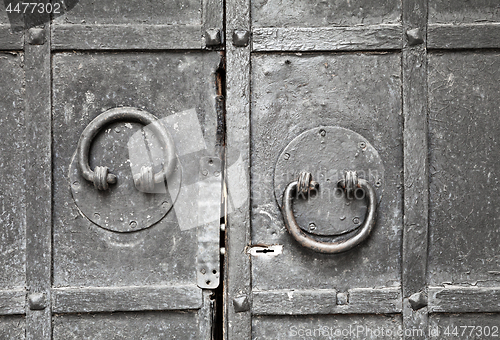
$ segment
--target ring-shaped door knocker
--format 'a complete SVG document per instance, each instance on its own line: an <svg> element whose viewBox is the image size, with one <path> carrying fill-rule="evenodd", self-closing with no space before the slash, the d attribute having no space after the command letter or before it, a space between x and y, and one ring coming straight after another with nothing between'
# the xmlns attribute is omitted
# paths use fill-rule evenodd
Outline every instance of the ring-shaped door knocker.
<svg viewBox="0 0 500 340"><path fill-rule="evenodd" d="M94 138L104 127L112 123L121 122L134 122L139 123L150 128L160 141L161 146L164 152L164 161L163 168L155 174L151 166L146 166L142 167L140 173L134 175L134 183L137 189L147 192L153 188L157 184L162 182L169 177L174 170L176 161L174 141L166 129L155 116L147 112L131 107L121 107L111 109L97 116L84 130L81 135L78 145L77 158L80 171L83 177L88 181L94 184L95 188L99 190L107 190L110 184L114 184L117 180L116 175L109 173L108 167L104 166L96 166L93 171L89 165L89 154L91 145Z"/></svg>
<svg viewBox="0 0 500 340"><path fill-rule="evenodd" d="M305 247L321 253L334 254L344 252L351 249L366 239L369 235L376 223L377 201L375 189L367 180L357 177L357 173L353 171L347 171L342 181L339 181L338 186L344 190L347 198L354 198L357 196L356 191L360 189L364 191L363 195L367 202L367 210L365 218L358 231L355 235L345 240L330 243L317 240L313 238L300 228L296 221L293 211L293 202L294 196L305 198L310 197L312 191L318 190L318 183L312 181L312 174L305 172L301 172L298 180L292 182L287 185L284 191L282 201L282 206L284 221L287 229L297 242Z"/></svg>

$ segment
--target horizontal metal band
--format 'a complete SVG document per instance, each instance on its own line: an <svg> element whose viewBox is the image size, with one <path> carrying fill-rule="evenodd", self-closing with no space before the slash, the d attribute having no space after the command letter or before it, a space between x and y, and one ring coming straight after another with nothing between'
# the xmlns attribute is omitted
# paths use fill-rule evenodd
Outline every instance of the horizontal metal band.
<svg viewBox="0 0 500 340"><path fill-rule="evenodd" d="M26 296L26 292L23 288L18 290L0 290L0 315L25 314Z"/></svg>
<svg viewBox="0 0 500 340"><path fill-rule="evenodd" d="M337 27L297 28L254 28L252 32L253 33L252 44L253 51L333 51L366 50L390 50L402 48L402 25L373 25L371 26Z"/></svg>
<svg viewBox="0 0 500 340"><path fill-rule="evenodd" d="M19 50L23 49L23 31L16 32L12 32L9 25L0 25L0 51Z"/></svg>
<svg viewBox="0 0 500 340"><path fill-rule="evenodd" d="M337 291L333 289L303 290L293 290L259 291L253 291L252 312L255 315L305 315L318 314L322 315L329 314L361 314L400 313L402 309L401 288L378 289L364 288L356 288L348 291L348 304L337 305Z"/></svg>
<svg viewBox="0 0 500 340"><path fill-rule="evenodd" d="M488 288L466 287L429 287L428 292L428 303L430 312L434 312L453 313L458 312L462 313L481 312L500 312L500 288Z"/></svg>
<svg viewBox="0 0 500 340"><path fill-rule="evenodd" d="M500 23L482 23L480 24L461 24L457 25L449 24L431 24L428 26L427 37L427 47L433 49L467 49L471 48L475 49L484 48L500 48Z"/></svg>
<svg viewBox="0 0 500 340"><path fill-rule="evenodd" d="M58 313L99 312L132 311L163 310L190 310L199 309L203 306L202 294L202 290L195 285L186 285L184 286L158 286L136 287L117 287L109 288L105 287L87 288L56 288L52 290L52 306L53 312Z"/></svg>
<svg viewBox="0 0 500 340"><path fill-rule="evenodd" d="M57 25L52 25L52 39L51 46L53 50L129 50L138 49L145 50L168 49L200 49L205 47L202 32L202 26L170 25L94 25L69 24Z"/></svg>

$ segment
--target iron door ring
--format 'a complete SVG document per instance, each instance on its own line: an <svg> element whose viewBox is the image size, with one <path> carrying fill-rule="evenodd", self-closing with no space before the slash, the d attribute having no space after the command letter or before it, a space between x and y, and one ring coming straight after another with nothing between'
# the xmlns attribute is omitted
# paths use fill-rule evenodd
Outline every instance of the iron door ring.
<svg viewBox="0 0 500 340"><path fill-rule="evenodd" d="M339 187L343 188L346 192L346 197L353 197L355 189L363 189L365 193L364 197L367 199L367 210L365 218L359 229L358 233L346 240L331 243L319 241L314 239L301 229L297 223L293 211L293 194L301 195L304 197L310 195L311 190L317 190L318 184L312 181L311 173L301 172L299 179L288 184L284 191L282 204L283 216L286 228L296 241L305 247L321 253L334 254L347 251L358 245L367 238L375 225L376 221L377 203L375 189L366 179L358 178L356 172L348 171L345 175L344 180L339 182Z"/></svg>
<svg viewBox="0 0 500 340"><path fill-rule="evenodd" d="M154 173L152 167L148 166L142 167L140 173L134 176L134 183L137 189L143 191L151 190L156 183L160 183L170 176L174 170L176 161L174 141L168 132L155 116L147 112L131 107L120 107L108 110L98 116L88 124L82 133L78 145L78 165L82 175L86 180L93 183L98 190L107 190L110 184L114 184L117 180L116 175L109 173L108 167L104 166L96 166L93 171L89 165L89 153L93 138L107 125L111 123L123 121L130 122L136 122L151 127L151 129L160 140L164 151L165 161L161 171Z"/></svg>

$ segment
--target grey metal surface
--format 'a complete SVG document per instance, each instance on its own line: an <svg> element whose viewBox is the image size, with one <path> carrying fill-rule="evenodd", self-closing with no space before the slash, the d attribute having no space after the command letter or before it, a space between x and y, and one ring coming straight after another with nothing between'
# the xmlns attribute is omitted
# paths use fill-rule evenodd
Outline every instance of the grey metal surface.
<svg viewBox="0 0 500 340"><path fill-rule="evenodd" d="M312 318L308 317L286 316L258 317L254 317L252 324L252 339L257 340L274 339L278 340L299 339L356 339L356 338L369 340L382 339L402 339L398 334L398 330L402 329L401 320L400 316L396 315L368 315L364 316L356 315L323 315ZM382 329L386 331L382 336Z"/></svg>
<svg viewBox="0 0 500 340"><path fill-rule="evenodd" d="M252 256L252 285L254 290L295 289L340 289L375 287L400 287L400 255L402 224L402 199L401 176L402 164L400 54L288 55L255 55L252 59L252 114L251 118L252 138L252 244L259 245L283 244L283 254L274 257ZM288 142L305 130L327 125L341 126L360 133L377 149L385 168L385 190L380 204L377 227L368 242L347 253L336 255L323 255L303 248L290 237L284 226L271 184L273 176L274 163Z"/></svg>
<svg viewBox="0 0 500 340"><path fill-rule="evenodd" d="M9 340L22 340L26 339L25 324L26 322L24 317L16 315L17 316L0 316L0 332L2 339Z"/></svg>
<svg viewBox="0 0 500 340"><path fill-rule="evenodd" d="M153 312L125 313L76 314L62 315L56 315L54 318L54 340L79 339L112 340L124 339L125 340L134 340L138 339L151 340L176 339L196 340L201 339L198 324L199 320L195 312Z"/></svg>
<svg viewBox="0 0 500 340"><path fill-rule="evenodd" d="M25 280L26 219L26 199L24 171L26 163L25 152L25 144L26 132L24 127L25 123L25 105L23 95L24 88L23 86L24 72L22 67L23 55L18 53L2 53L0 57L0 79L10 79L10 86L3 86L0 98L0 130L3 136L0 140L0 198L0 237L1 241L0 246L0 290L25 287Z"/></svg>
<svg viewBox="0 0 500 340"><path fill-rule="evenodd" d="M96 2L88 0L80 0L78 3L63 15L58 17L55 21L56 25L60 23L81 24L91 25L98 24L133 24L138 22L159 25L171 25L175 24L180 25L195 25L201 23L201 1L193 0L165 1L160 1L156 0L138 4L135 0L108 0Z"/></svg>
<svg viewBox="0 0 500 340"><path fill-rule="evenodd" d="M24 53L25 57L24 61L26 89L25 95L26 123L26 139L25 146L26 168L25 181L27 190L26 195L26 287L29 294L44 294L47 302L45 308L34 310L26 308L26 339L31 340L50 340L52 327L51 321L50 294L52 267L52 186L53 182L52 153L52 124L51 113L52 105L51 94L52 76L51 71L50 36L42 45L32 45L25 39ZM48 14L42 14L41 16L26 18L26 27L33 25L31 21L41 17L48 23Z"/></svg>
<svg viewBox="0 0 500 340"><path fill-rule="evenodd" d="M404 218L402 263L403 325L405 329L420 329L427 330L427 308L422 308L415 310L410 301L410 297L419 294L425 295L427 282L428 230L428 163L428 140L427 59L426 39L428 0L403 0L403 23L407 33L402 55L403 113L404 121L403 137L404 143ZM426 334L411 335L403 339L422 340L426 339ZM422 38L422 42L411 41L411 31L416 31L414 39Z"/></svg>
<svg viewBox="0 0 500 340"><path fill-rule="evenodd" d="M496 22L500 22L500 9L498 1L494 0L476 0L472 1L466 0L456 0L452 1L444 0L429 0L429 23L459 24L463 23Z"/></svg>
<svg viewBox="0 0 500 340"><path fill-rule="evenodd" d="M53 299L56 313L130 311L124 314L86 314L82 316L58 316L54 322L54 339L65 339L71 334L75 336L107 339L116 336L150 339L176 338L195 339L208 338L212 328L212 318L200 320L212 313L213 305L197 285L197 262L199 239L197 224L183 224L188 216L198 221L199 210L185 211L177 210L178 199L168 214L157 223L146 229L124 233L117 233L99 227L80 214L71 196L70 182L67 177L80 133L91 120L105 110L118 105L139 107L157 116L169 130L179 151L178 164L182 170L180 195L189 187L198 185L201 157L217 155L218 124L216 74L221 59L217 52L163 53L87 53L77 54L69 53L55 54L53 63L54 81L54 134L54 226ZM129 160L133 163L130 140L141 127L136 123L121 122L110 125L96 137L90 151L90 166L108 165L118 177L118 183L106 191L100 191L105 197L120 185L126 185L129 195L122 193L122 199L101 200L100 209L108 207L112 213L130 217L130 210L146 214L146 208L158 211L157 207L133 195L147 195L136 189ZM138 152L153 160L162 158L162 150L156 147L152 133L145 131L147 152ZM218 255L218 225L211 224L215 232L205 250ZM197 197L186 197L184 192L183 205L202 204ZM146 310L190 310L182 313L142 313ZM206 199L217 198L216 203L220 207L220 172L218 178L218 191ZM219 273L218 261L211 261L212 269ZM217 209L215 221L219 223L221 209ZM218 282L214 280L210 287L217 287ZM90 185L94 194L99 191ZM194 173L197 177L185 176ZM158 168L162 163L154 162Z"/></svg>
<svg viewBox="0 0 500 340"><path fill-rule="evenodd" d="M429 317L429 326L430 334L438 334L439 339L447 340L456 339L479 340L495 338L500 337L500 314L456 314L434 314Z"/></svg>
<svg viewBox="0 0 500 340"><path fill-rule="evenodd" d="M340 127L322 126L305 131L291 141L276 158L273 186L277 204L281 206L286 187L298 177L301 171L309 171L318 185L317 193L310 196L308 200L302 199L295 199L293 203L295 218L301 229L312 234L328 236L344 234L359 227L366 213L366 202L362 199L348 200L343 190L338 188L337 184L344 176L344 171L357 171L360 178L368 180L375 188L378 202L383 195L384 181L384 165L378 153L364 137L352 131Z"/></svg>
<svg viewBox="0 0 500 340"><path fill-rule="evenodd" d="M198 244L196 269L197 275L197 283L198 287L206 289L214 289L218 287L220 283L220 224L222 181L222 162L220 158L214 157L202 157L200 160L200 166L198 174L198 212L197 210L198 222L197 230Z"/></svg>
<svg viewBox="0 0 500 340"><path fill-rule="evenodd" d="M486 52L480 53L467 52L463 53L434 53L429 56L429 95L430 111L429 115L430 141L430 238L429 267L429 284L436 286L444 284L467 285L498 287L500 279L499 270L498 245L500 241L500 232L498 228L500 209L498 205L500 198L500 169L498 144L500 139L500 121L498 117L498 108L500 104L500 54L496 52Z"/></svg>
<svg viewBox="0 0 500 340"><path fill-rule="evenodd" d="M340 2L336 1L325 1L317 0L305 2L297 0L288 0L284 1L278 0L254 0L252 3L252 22L254 27L311 27L334 26L346 26L365 25L385 23L396 23L400 21L401 11L401 2L396 0L383 0L352 2L344 1Z"/></svg>

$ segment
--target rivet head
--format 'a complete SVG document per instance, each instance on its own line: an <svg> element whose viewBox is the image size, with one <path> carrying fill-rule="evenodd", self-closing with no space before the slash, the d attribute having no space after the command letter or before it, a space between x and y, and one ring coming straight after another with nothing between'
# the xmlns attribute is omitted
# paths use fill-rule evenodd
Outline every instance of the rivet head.
<svg viewBox="0 0 500 340"><path fill-rule="evenodd" d="M250 309L250 305L247 296L239 296L233 299L233 303L234 309L236 313L241 312L249 311Z"/></svg>
<svg viewBox="0 0 500 340"><path fill-rule="evenodd" d="M422 292L412 294L409 298L409 302L413 310L417 310L426 306L427 306L427 299L426 295Z"/></svg>
<svg viewBox="0 0 500 340"><path fill-rule="evenodd" d="M340 293L337 293L336 301L337 305L347 305L348 303L348 294L343 292L338 292Z"/></svg>
<svg viewBox="0 0 500 340"><path fill-rule="evenodd" d="M420 44L424 42L423 34L421 29L417 28L409 30L406 31L406 35L408 39L408 43L410 46L414 46Z"/></svg>
<svg viewBox="0 0 500 340"><path fill-rule="evenodd" d="M42 310L46 308L46 300L45 293L32 293L28 295L28 300L29 308L32 310Z"/></svg>
<svg viewBox="0 0 500 340"><path fill-rule="evenodd" d="M30 45L43 45L45 42L45 29L43 28L38 27L34 27L29 29L28 37L28 41Z"/></svg>
<svg viewBox="0 0 500 340"><path fill-rule="evenodd" d="M248 45L250 36L250 32L246 30L234 30L233 33L232 38L234 47L235 46L241 47L245 47Z"/></svg>
<svg viewBox="0 0 500 340"><path fill-rule="evenodd" d="M220 29L208 29L205 33L205 42L206 46L217 46L221 44L221 33Z"/></svg>

